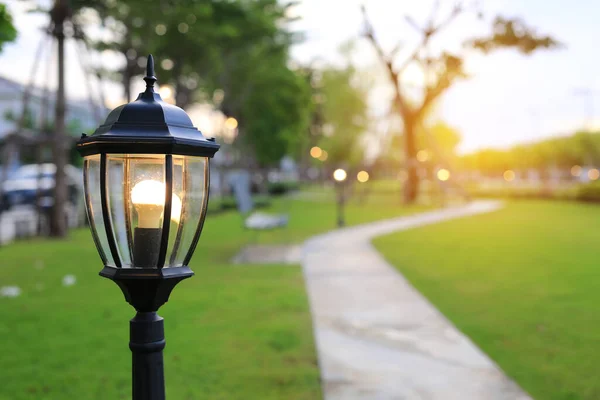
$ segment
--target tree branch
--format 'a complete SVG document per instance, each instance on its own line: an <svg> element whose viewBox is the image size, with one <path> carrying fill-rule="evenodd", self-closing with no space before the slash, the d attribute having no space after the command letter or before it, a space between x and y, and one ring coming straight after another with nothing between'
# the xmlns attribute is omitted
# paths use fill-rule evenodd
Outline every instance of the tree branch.
<svg viewBox="0 0 600 400"><path fill-rule="evenodd" d="M405 60L397 70L401 74L411 63L420 59L419 54L421 51L427 47L432 37L438 34L459 16L465 9L461 2L456 3L447 17L441 22L436 25L435 21L440 5L440 1L436 1L429 18L424 28L419 29L422 36L422 40L416 47L409 57L405 59Z"/></svg>
<svg viewBox="0 0 600 400"><path fill-rule="evenodd" d="M437 79L435 83L426 87L425 92L421 106L418 111L421 115L425 113L432 103L438 98L458 79L466 77L463 67L463 62L461 58L444 52L437 61L440 66L441 71L437 75Z"/></svg>
<svg viewBox="0 0 600 400"><path fill-rule="evenodd" d="M402 114L405 115L412 112L412 111L403 97L400 87L400 77L398 73L394 68L393 63L393 58L386 54L378 41L376 40L373 27L368 18L365 6L361 4L361 9L364 19L364 36L370 41L377 53L381 61L384 65L395 89L395 100ZM391 54L396 52L399 47L398 44Z"/></svg>

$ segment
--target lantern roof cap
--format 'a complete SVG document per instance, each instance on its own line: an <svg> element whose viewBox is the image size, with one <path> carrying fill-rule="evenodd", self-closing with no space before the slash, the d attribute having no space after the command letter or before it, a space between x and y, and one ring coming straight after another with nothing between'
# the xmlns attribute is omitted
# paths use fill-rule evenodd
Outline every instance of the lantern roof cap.
<svg viewBox="0 0 600 400"><path fill-rule="evenodd" d="M213 157L220 146L212 139L207 139L193 124L190 118L183 109L163 101L159 93L154 92L154 85L157 80L154 73L154 61L153 56L149 54L147 62L146 75L143 79L146 83L146 89L134 101L120 106L111 111L103 124L99 126L93 134L89 136L83 135L77 146L78 151L84 156L102 153L173 154Z"/></svg>

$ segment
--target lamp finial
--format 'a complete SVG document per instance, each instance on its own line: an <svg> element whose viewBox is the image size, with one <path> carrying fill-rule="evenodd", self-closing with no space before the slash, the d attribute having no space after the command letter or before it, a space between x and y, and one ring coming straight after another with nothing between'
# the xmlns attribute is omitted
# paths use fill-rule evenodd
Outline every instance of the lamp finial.
<svg viewBox="0 0 600 400"><path fill-rule="evenodd" d="M154 84L157 80L157 79L154 74L154 59L151 53L148 57L147 62L146 75L143 79L145 80L146 84L146 91L154 92Z"/></svg>

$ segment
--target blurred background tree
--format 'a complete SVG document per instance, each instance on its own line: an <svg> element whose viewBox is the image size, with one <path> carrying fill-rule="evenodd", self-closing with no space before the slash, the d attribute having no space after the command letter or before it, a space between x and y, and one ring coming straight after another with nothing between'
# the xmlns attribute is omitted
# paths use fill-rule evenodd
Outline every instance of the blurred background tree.
<svg viewBox="0 0 600 400"><path fill-rule="evenodd" d="M361 163L364 158L364 144L360 142L369 125L369 120L367 100L367 89L358 78L357 71L350 65L345 68L339 68L329 67L322 70L321 84L323 124L322 129L322 137L319 143L320 147L326 150L328 155L326 162L334 168L343 167L353 167Z"/></svg>
<svg viewBox="0 0 600 400"><path fill-rule="evenodd" d="M467 170L478 170L486 176L498 176L508 169L513 169L523 171L532 170L536 171L543 177L548 177L549 171L556 168L568 170L575 166L595 165L599 161L600 143L600 132L585 132L581 131L568 136L551 138L531 143L516 145L506 150L490 149L485 149L462 156L460 162L463 168Z"/></svg>
<svg viewBox="0 0 600 400"><path fill-rule="evenodd" d="M0 51L2 51L4 44L11 42L15 40L17 36L17 32L13 24L12 17L8 11L6 4L0 4Z"/></svg>
<svg viewBox="0 0 600 400"><path fill-rule="evenodd" d="M366 8L362 7L364 18L364 35L372 45L385 69L394 90L394 96L391 108L399 114L403 121L403 129L406 177L402 193L405 203L413 203L416 199L419 187L418 164L416 159L418 148L418 129L433 105L456 82L467 77L464 68L464 62L469 50L477 50L488 53L494 50L509 48L515 49L524 54L530 54L536 50L556 47L559 43L550 36L540 35L519 19L509 19L497 17L493 20L491 33L487 36L466 39L460 52L453 52L434 46L434 38L439 37L450 26L457 23L458 18L469 13L474 13L482 19L483 15L479 7L471 7L469 2L457 1L445 15L441 17L441 2L437 1L424 25L419 24L410 16L405 16L406 22L417 31L421 39L401 61L397 57L404 45L400 43L387 53L376 37L374 26L368 18ZM418 69L424 78L423 85L417 90L410 88L402 77L409 67Z"/></svg>
<svg viewBox="0 0 600 400"><path fill-rule="evenodd" d="M113 35L113 41L95 41L94 46L101 51L115 51L125 60L122 68L108 72L107 76L123 83L125 98L131 99L131 80L138 73L147 53L160 54L157 70L161 84L169 84L176 105L185 108L197 102L207 102L235 121L238 139L235 145L243 157L242 164L259 168L273 166L286 154L297 156L300 141L308 127L311 105L309 86L300 72L289 68L289 48L299 37L288 30L286 12L293 3L282 3L272 0L223 2L219 1L190 2L186 1L162 1L158 3L160 14L152 10L152 15L146 15L148 8L143 0L134 0L125 4L109 3L100 16Z"/></svg>

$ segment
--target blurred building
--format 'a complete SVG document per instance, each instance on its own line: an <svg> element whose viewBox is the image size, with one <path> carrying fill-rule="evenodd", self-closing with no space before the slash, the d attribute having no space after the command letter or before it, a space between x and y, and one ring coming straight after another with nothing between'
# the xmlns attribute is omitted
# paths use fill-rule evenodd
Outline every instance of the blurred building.
<svg viewBox="0 0 600 400"><path fill-rule="evenodd" d="M23 94L26 86L0 76L0 149L9 142L11 136L18 134L18 121L23 111ZM107 114L107 110L104 106L96 105L92 107L88 99L67 99L66 116L67 133L75 139L84 132L88 132L96 127ZM29 112L34 129L20 132L21 135L26 136L28 141L35 140L36 130L40 128L43 109L46 103L48 119L51 123L54 118L54 112L56 101L56 91L50 90L45 94L43 89L33 86L28 105ZM19 150L16 145L11 151L10 155L1 158L0 163L8 162L10 171L16 169L21 163L23 150Z"/></svg>

